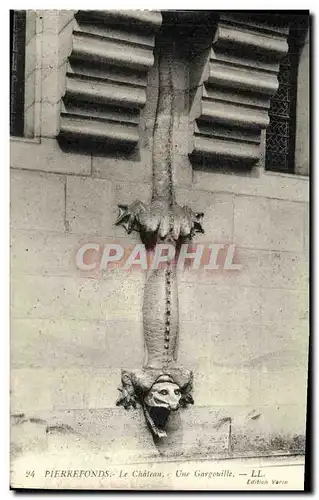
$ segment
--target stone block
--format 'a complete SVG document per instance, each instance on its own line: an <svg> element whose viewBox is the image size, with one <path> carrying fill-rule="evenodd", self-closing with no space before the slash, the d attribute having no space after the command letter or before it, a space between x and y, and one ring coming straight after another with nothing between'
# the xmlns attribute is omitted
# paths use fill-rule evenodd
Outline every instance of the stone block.
<svg viewBox="0 0 319 500"><path fill-rule="evenodd" d="M141 321L142 299L143 286L135 279L131 280L127 279L110 278L102 281L92 279L67 277L63 278L50 276L21 276L12 278L12 295L11 310L12 318L47 318L51 319L62 317L71 319L108 320L122 320Z"/></svg>
<svg viewBox="0 0 319 500"><path fill-rule="evenodd" d="M49 409L52 409L50 376L49 371L26 368L15 369L11 368L10 389L10 409L12 414L17 413Z"/></svg>
<svg viewBox="0 0 319 500"><path fill-rule="evenodd" d="M183 365L193 367L200 372L203 366L206 368L210 366L214 373L221 368L231 369L241 369L248 367L256 354L256 351L251 344L252 341L257 343L260 336L260 329L259 325L252 325L244 323L220 323L188 322L182 321L180 326L179 353L179 360Z"/></svg>
<svg viewBox="0 0 319 500"><path fill-rule="evenodd" d="M260 250L255 250L238 247L235 248L234 262L243 266L238 270L226 270L222 267L225 261L223 256L220 265L220 269L207 271L203 269L197 270L185 269L180 278L185 281L196 282L208 282L217 284L254 287L271 288L281 288L305 290L309 285L309 262L308 256L304 253L299 253L282 251ZM225 256L224 250L221 250L220 255Z"/></svg>
<svg viewBox="0 0 319 500"><path fill-rule="evenodd" d="M42 70L42 100L45 102L55 103L59 102L61 98L64 94L66 86L66 63L63 63L58 69L54 68L46 68Z"/></svg>
<svg viewBox="0 0 319 500"><path fill-rule="evenodd" d="M121 267L126 257L113 266L109 265L107 269L100 269L102 257L105 245L111 241L103 237L65 233L55 233L47 231L33 230L19 230L13 229L11 232L11 273L14 275L25 274L57 276L73 276L77 278L106 279L113 278L123 279L130 278L139 280L143 279L144 271L138 268L134 268L126 270ZM91 256L89 252L84 254L84 261L88 262L89 255L91 258L90 262L95 264L94 270L82 270L77 262L78 252L83 246L88 244L95 244L99 246L99 251L93 251ZM120 245L125 249L127 257L135 244L130 237L126 238L118 238L113 242Z"/></svg>
<svg viewBox="0 0 319 500"><path fill-rule="evenodd" d="M33 71L26 76L25 83L24 106L25 112L35 101L35 86L36 70L34 69Z"/></svg>
<svg viewBox="0 0 319 500"><path fill-rule="evenodd" d="M41 137L46 137L53 138L58 136L60 131L60 115L61 101L55 103L42 101L41 106Z"/></svg>
<svg viewBox="0 0 319 500"><path fill-rule="evenodd" d="M30 138L34 137L35 127L35 121L36 105L35 103L30 106L24 112L24 137L26 137Z"/></svg>
<svg viewBox="0 0 319 500"><path fill-rule="evenodd" d="M306 321L293 325L272 323L261 325L254 325L234 323L198 323L182 321L180 335L179 361L182 365L187 366L199 374L209 369L216 374L220 369L245 370L247 374L258 369L267 376L267 370L292 369L300 369L307 366L308 348L308 326Z"/></svg>
<svg viewBox="0 0 319 500"><path fill-rule="evenodd" d="M26 26L25 41L26 45L32 37L36 34L36 26L37 14L35 10L28 9L26 12Z"/></svg>
<svg viewBox="0 0 319 500"><path fill-rule="evenodd" d="M37 48L39 43L39 39L40 35L39 34L35 34L26 42L25 53L25 78L27 79L30 74L39 66L39 55L37 52Z"/></svg>
<svg viewBox="0 0 319 500"><path fill-rule="evenodd" d="M63 427L74 433L77 433L83 440L87 440L93 447L106 453L108 458L119 458L125 461L132 452L144 454L145 457L152 453L157 455L156 450L151 436L146 427L145 421L141 409L133 410L128 412L121 408L112 407L100 409L95 408L80 410L75 409L67 412L61 410L50 413L41 412L41 417L47 420L50 427ZM70 439L67 433L66 440Z"/></svg>
<svg viewBox="0 0 319 500"><path fill-rule="evenodd" d="M251 349L254 354L255 359L253 365L261 367L261 369L272 367L276 369L283 368L291 369L296 368L296 369L305 368L308 364L309 336L309 325L307 320L296 322L288 322L285 324L268 322L267 324L263 324L259 327L258 336L250 340Z"/></svg>
<svg viewBox="0 0 319 500"><path fill-rule="evenodd" d="M59 11L56 9L52 9L48 10L43 10L42 9L41 14L43 21L43 32L46 34L55 34L58 32L59 22Z"/></svg>
<svg viewBox="0 0 319 500"><path fill-rule="evenodd" d="M234 222L234 240L237 245L254 248L277 250L283 250L299 252L303 250L304 205L300 203L272 199L239 196L235 197Z"/></svg>
<svg viewBox="0 0 319 500"><path fill-rule="evenodd" d="M64 231L65 191L65 186L63 177L56 175L14 170L11 170L11 225L16 228L25 229L29 228L40 229L45 229L55 231Z"/></svg>
<svg viewBox="0 0 319 500"><path fill-rule="evenodd" d="M180 410L182 433L182 443L180 455L185 456L199 457L204 453L207 455L227 455L229 450L229 443L230 431L229 427L230 421L223 422L221 419L223 412L216 404L216 407L208 405L204 406L193 406Z"/></svg>
<svg viewBox="0 0 319 500"><path fill-rule="evenodd" d="M289 368L282 368L278 362L277 368L267 367L266 363L261 370L259 366L255 370L251 369L250 403L256 406L261 405L274 405L281 406L289 404L306 405L307 395L307 367L299 368L295 367Z"/></svg>
<svg viewBox="0 0 319 500"><path fill-rule="evenodd" d="M281 252L259 252L260 274L259 286L274 288L290 288L302 290L308 289L309 285L309 259L307 255L303 253Z"/></svg>
<svg viewBox="0 0 319 500"><path fill-rule="evenodd" d="M25 413L36 412L40 410L50 410L95 408L114 407L118 394L117 388L120 381L120 370L77 368L73 367L68 369L26 368L18 368L12 369L11 378L11 413L23 412Z"/></svg>
<svg viewBox="0 0 319 500"><path fill-rule="evenodd" d="M213 366L206 366L194 373L194 398L196 406L213 406L244 405L249 403L251 397L250 384L250 372L246 368Z"/></svg>
<svg viewBox="0 0 319 500"><path fill-rule="evenodd" d="M65 23L63 27L61 27L61 10L58 14L59 16L59 33L58 37L59 49L59 65L63 63L67 60L71 53L72 49L73 40L72 38L73 30L76 29L76 24L73 13L69 15L69 20ZM67 19L67 16L63 16L64 18L64 23Z"/></svg>
<svg viewBox="0 0 319 500"><path fill-rule="evenodd" d="M47 449L47 445L46 422L36 418L31 418L31 420L26 418L21 414L20 418L14 417L11 419L10 432L10 458L12 463L17 456L22 456L29 452L36 451L39 453L43 453Z"/></svg>
<svg viewBox="0 0 319 500"><path fill-rule="evenodd" d="M304 453L305 437L305 407L301 405L292 404L284 405L251 406L244 408L231 408L232 417L231 436L231 449L233 453L263 455L278 453L286 453L286 455L292 453Z"/></svg>
<svg viewBox="0 0 319 500"><path fill-rule="evenodd" d="M260 304L259 293L257 289L246 287L227 287L215 286L207 284L200 284L182 283L179 288L180 317L184 320L190 321L211 322L232 322L258 324L260 320Z"/></svg>
<svg viewBox="0 0 319 500"><path fill-rule="evenodd" d="M93 156L92 161L92 172L94 177L100 177L114 181L130 182L135 183L150 183L152 179L152 161L151 152L144 149L139 152L138 157L126 159L120 156L114 157L103 157Z"/></svg>
<svg viewBox="0 0 319 500"><path fill-rule="evenodd" d="M174 421L170 425L168 438L155 445L145 422L141 408L127 412L123 408L83 409L56 409L50 413L42 410L29 413L32 417L24 416L24 422L28 424L31 432L34 419L43 422L42 426L47 429L47 438L46 442L47 450L52 454L59 451L60 460L66 452L86 453L86 459L91 462L97 452L101 452L112 462L134 464L134 459L141 463L148 461L148 468L152 468L154 461L170 458L175 460L197 456L199 458L204 454L223 455L228 454L229 437L229 422L221 423L219 418L221 413L219 408L203 408L193 407L185 410L181 409L177 415L172 416ZM24 430L21 423L16 425L16 432L12 440L17 442ZM33 424L33 431L34 437L39 437L46 433ZM42 449L35 446L33 451L39 453Z"/></svg>
<svg viewBox="0 0 319 500"><path fill-rule="evenodd" d="M181 205L188 205L196 212L204 212L203 227L206 234L197 234L194 241L197 243L202 243L206 242L211 243L220 243L232 241L233 200L231 195L220 193L208 193L203 191L184 189L177 189L176 196L176 200Z"/></svg>
<svg viewBox="0 0 319 500"><path fill-rule="evenodd" d="M74 15L78 11L69 9L70 10L59 10L59 32L68 24L74 19Z"/></svg>
<svg viewBox="0 0 319 500"><path fill-rule="evenodd" d="M117 209L113 184L109 181L102 179L96 179L80 177L68 177L67 182L67 197L66 216L71 232L86 234L98 234L112 237L114 234L114 225L117 218Z"/></svg>
<svg viewBox="0 0 319 500"><path fill-rule="evenodd" d="M42 47L42 69L57 69L63 61L59 59L59 37L55 25L52 25L52 31L43 30L42 39L43 40Z"/></svg>
<svg viewBox="0 0 319 500"><path fill-rule="evenodd" d="M271 322L295 324L301 321L308 320L309 318L309 302L308 293L305 291L274 289L260 289L260 318L261 322Z"/></svg>
<svg viewBox="0 0 319 500"><path fill-rule="evenodd" d="M48 369L55 368L85 367L112 368L123 368L127 369L140 367L143 362L144 350L142 324L134 321L120 321L83 320L59 318L47 319L35 319L25 318L11 320L11 366L15 368L28 367Z"/></svg>
<svg viewBox="0 0 319 500"><path fill-rule="evenodd" d="M179 333L178 362L182 365L194 370L201 370L202 365L206 367L209 363L209 358L211 354L213 344L218 334L215 329L218 329L218 325L209 322L191 321L186 321L182 315L180 318ZM194 356L194 352L196 352L196 356Z"/></svg>
<svg viewBox="0 0 319 500"><path fill-rule="evenodd" d="M54 233L47 231L30 230L26 231L16 230L11 230L11 272L14 274L28 274L49 275L68 276L76 274L79 271L76 267L76 253L83 243L87 243L87 238L76 235L63 233Z"/></svg>
<svg viewBox="0 0 319 500"><path fill-rule="evenodd" d="M20 141L11 140L10 147L10 166L17 169L22 169L39 170L48 172L67 173L82 175L89 175L91 171L91 159L90 155L74 154L62 151L58 143L55 139L41 138L41 143L36 144Z"/></svg>
<svg viewBox="0 0 319 500"><path fill-rule="evenodd" d="M299 201L303 202L309 200L309 178L293 175L270 172L265 173L259 169L257 177L254 168L251 172L239 173L220 173L214 172L213 176L211 171L204 171L196 169L193 174L194 189L200 189L214 192L218 191L260 197L274 198L292 201Z"/></svg>
<svg viewBox="0 0 319 500"><path fill-rule="evenodd" d="M116 203L130 204L137 200L138 200L146 204L149 204L151 200L152 190L151 184L147 183L143 184L139 183L138 184L127 182L118 182L114 183Z"/></svg>
<svg viewBox="0 0 319 500"><path fill-rule="evenodd" d="M89 408L99 409L107 407L114 407L119 394L118 387L121 386L121 370L100 369L91 374L91 380L87 382L89 384L86 397L86 403L85 408Z"/></svg>
<svg viewBox="0 0 319 500"><path fill-rule="evenodd" d="M194 471L212 471L211 462L217 463L218 458L224 459L214 471L231 470L240 466L233 459L237 457L246 457L244 464L250 470L260 467L302 464L299 457L287 455L304 452L300 447L302 436L295 433L283 434L281 425L291 412L300 415L300 409L295 404L284 408L265 407L258 413L254 412L250 406L232 406L228 417L227 412L219 407L190 408L180 411L181 431L178 436L180 442L166 448L155 446L145 423L141 410L126 412L122 409L80 410L57 410L53 412L38 411L35 415L16 418L15 431L12 435L13 446L20 442L26 446L14 457L13 472L13 480L17 486L18 476L17 471L24 471L34 461L40 458L43 470L55 468L63 469L68 467L71 459L75 468L81 468L84 460L89 469L100 469L101 460L106 460L111 467L118 469L124 465L130 476L133 470L162 471L168 479L163 486L163 479L157 483L143 477L143 487L158 488L173 488L179 480L182 488L185 477L170 479L172 469L191 472L188 481L192 488L204 487L202 481L194 476ZM86 477L81 486L85 488L90 487L103 489L118 486L117 481L98 484L96 478L90 483ZM139 487L138 477L121 484L130 488ZM63 483L61 479L60 487L67 487L69 482ZM218 478L214 476L210 479L215 485ZM269 453L273 458L261 458ZM276 456L280 453L286 452L285 456ZM30 440L34 446L30 449ZM44 485L50 487L50 481Z"/></svg>

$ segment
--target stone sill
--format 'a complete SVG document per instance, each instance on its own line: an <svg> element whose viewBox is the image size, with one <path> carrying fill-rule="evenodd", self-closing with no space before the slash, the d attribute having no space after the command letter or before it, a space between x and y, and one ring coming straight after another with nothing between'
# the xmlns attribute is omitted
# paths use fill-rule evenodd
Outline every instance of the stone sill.
<svg viewBox="0 0 319 500"><path fill-rule="evenodd" d="M272 176L278 177L289 178L298 179L302 181L309 182L309 175L305 175L289 173L279 172L273 171L269 171L265 170L264 173L264 175L269 176L267 175Z"/></svg>
<svg viewBox="0 0 319 500"><path fill-rule="evenodd" d="M24 137L16 136L10 136L10 142L26 143L37 144L41 144L41 138L37 137L33 138Z"/></svg>

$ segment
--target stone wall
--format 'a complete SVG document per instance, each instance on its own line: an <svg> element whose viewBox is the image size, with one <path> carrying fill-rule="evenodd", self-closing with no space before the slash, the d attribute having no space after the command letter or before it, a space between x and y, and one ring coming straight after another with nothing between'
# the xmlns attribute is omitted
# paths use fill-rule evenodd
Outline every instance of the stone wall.
<svg viewBox="0 0 319 500"><path fill-rule="evenodd" d="M76 268L75 253L83 244L95 242L105 244L116 241L130 246L139 240L137 232L127 237L122 227L115 227L118 203L130 203L137 199L148 202L151 195L152 167L151 160L152 134L157 91L154 67L148 77L146 105L141 114L139 147L132 153L110 155L100 151L81 153L63 148L55 138L11 139L11 380L11 411L14 416L13 437L16 453L34 446L35 435L44 436L40 449L47 449L56 441L62 448L76 440L83 449L113 451L123 446L123 451L136 450L143 456L158 453L138 412L129 413L115 407L121 368L139 368L143 362L142 300L145 277L142 271L107 271L89 274ZM178 453L231 453L239 454L302 451L305 430L308 338L308 178L297 175L265 173L262 159L252 170L226 173L203 165L201 169L192 166L189 159L188 108L188 63L182 52L176 51L173 68L174 96L173 163L178 202L188 204L195 210L204 212L205 234L197 238L196 242L235 243L238 248L237 258L244 266L241 272L221 272L185 271L179 280L180 308L180 363L194 371L194 407L181 411L184 435ZM25 425L37 430L30 433L23 431Z"/></svg>

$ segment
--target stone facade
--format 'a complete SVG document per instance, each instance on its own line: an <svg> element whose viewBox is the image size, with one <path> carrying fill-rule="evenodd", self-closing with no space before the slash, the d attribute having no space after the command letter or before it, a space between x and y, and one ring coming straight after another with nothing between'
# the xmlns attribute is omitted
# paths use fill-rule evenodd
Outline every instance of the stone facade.
<svg viewBox="0 0 319 500"><path fill-rule="evenodd" d="M156 56L152 55L159 15L134 20L147 30L144 39L148 61L141 85L143 97L134 114L118 105L116 118L107 107L117 91L114 81L100 100L98 88L94 95L103 108L103 119L118 121L113 132L122 147L124 124L134 115L134 149L113 151L98 147L74 148L74 138L92 137L94 130L70 126L68 114L81 92L78 86L73 93L66 75L75 53L81 62L80 50L73 37L82 38L75 26L79 15L71 11L38 11L32 14L36 19L37 31L29 33L27 42L42 47L33 70L35 77L41 80L42 95L33 95L26 111L32 109L34 127L26 121L33 138L11 138L11 412L13 416L13 449L17 455L26 450L43 449L73 447L75 438L81 449L102 450L111 455L116 450L138 453L140 457L156 456L160 451L154 446L138 410L130 414L115 406L121 369L141 367L144 358L142 305L145 276L143 271L107 271L92 273L81 271L75 265L75 252L85 243L97 242L102 245L116 241L130 246L139 241L138 234L126 235L122 228L115 226L118 203L150 202L152 187L152 138L157 95ZM308 353L308 290L309 164L307 139L297 143L300 175L267 172L264 168L264 124L258 124L257 159L253 166L232 169L231 161L218 169L219 152L208 155L198 146L200 165L191 158L197 115L190 112L191 65L181 43L176 43L172 61L173 96L172 163L178 203L205 212L204 232L195 242L235 243L243 270L237 273L184 271L179 282L180 330L179 361L194 372L194 407L180 411L183 433L172 447L172 453L194 457L204 454L238 455L304 452ZM86 42L98 52L93 30ZM92 101L87 85L79 99ZM103 58L111 57L110 47L105 47ZM308 97L298 94L298 107ZM228 138L221 149L231 148ZM131 32L134 44L142 44ZM117 62L118 74L126 74ZM300 86L306 94L308 86L301 82ZM302 67L308 65L303 54ZM103 77L117 80L114 74ZM214 146L214 131L209 140Z"/></svg>

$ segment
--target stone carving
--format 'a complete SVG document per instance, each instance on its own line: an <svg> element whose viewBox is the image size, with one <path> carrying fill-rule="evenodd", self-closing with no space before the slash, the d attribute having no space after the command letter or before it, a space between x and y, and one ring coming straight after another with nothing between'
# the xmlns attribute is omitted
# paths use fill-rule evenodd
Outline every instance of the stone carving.
<svg viewBox="0 0 319 500"><path fill-rule="evenodd" d="M135 10L78 10L74 17L70 51L66 67L65 91L61 105L60 137L68 141L76 141L77 147L84 142L91 147L98 144L107 150L118 150L129 151L135 148L139 140L139 121L140 113L146 102L147 74L154 63L153 50L156 32L161 28L162 16L159 11Z"/></svg>
<svg viewBox="0 0 319 500"><path fill-rule="evenodd" d="M229 164L247 168L251 168L260 158L261 154L260 144L262 131L268 127L270 98L275 95L278 88L279 63L287 52L288 23L283 19L275 21L275 16L265 22L261 22L261 16L238 13L220 13L218 21L206 32L199 24L194 33L194 44L200 42L207 49L201 50L191 66L190 84L193 91L191 99L193 103L190 114L193 125L191 152L191 158L197 162L201 162L218 167Z"/></svg>
<svg viewBox="0 0 319 500"><path fill-rule="evenodd" d="M192 389L193 373L177 364L177 355L179 324L177 278L174 262L167 262L162 268L153 270L149 274L144 291L143 314L144 337L147 353L147 360L143 369L131 371L122 370L122 384L117 404L127 409L141 405L149 428L155 438L163 438L167 435L166 426L171 413L189 404L193 404ZM129 234L134 230L139 232L142 240L149 251L159 242L165 242L174 245L177 253L182 242L190 241L197 232L204 232L201 223L204 214L195 212L190 207L178 205L175 201L172 170L171 145L173 90L170 57L170 48L159 47L159 86L158 103L153 138L153 191L152 200L149 206L137 200L130 205L119 205L119 215L116 225L122 225Z"/></svg>
<svg viewBox="0 0 319 500"><path fill-rule="evenodd" d="M146 366L146 368L129 372L124 370L122 372L122 387L120 387L120 395L117 401L117 405L122 405L125 409L136 408L139 403L142 406L146 421L153 435L159 438L166 437L165 427L170 413L176 411L181 407L185 407L189 404L193 404L192 387L193 376L191 371L179 367L164 370L160 369L152 369Z"/></svg>
<svg viewBox="0 0 319 500"><path fill-rule="evenodd" d="M196 232L204 233L201 223L204 214L194 212L190 207L186 206L182 207L176 204L170 205L167 199L163 197L154 199L148 206L139 201L136 201L130 205L119 205L120 213L116 225L122 225L127 231L129 235L134 229L140 233L142 241L149 247L154 246L159 239L164 240L169 239L176 242L186 241L192 238Z"/></svg>

